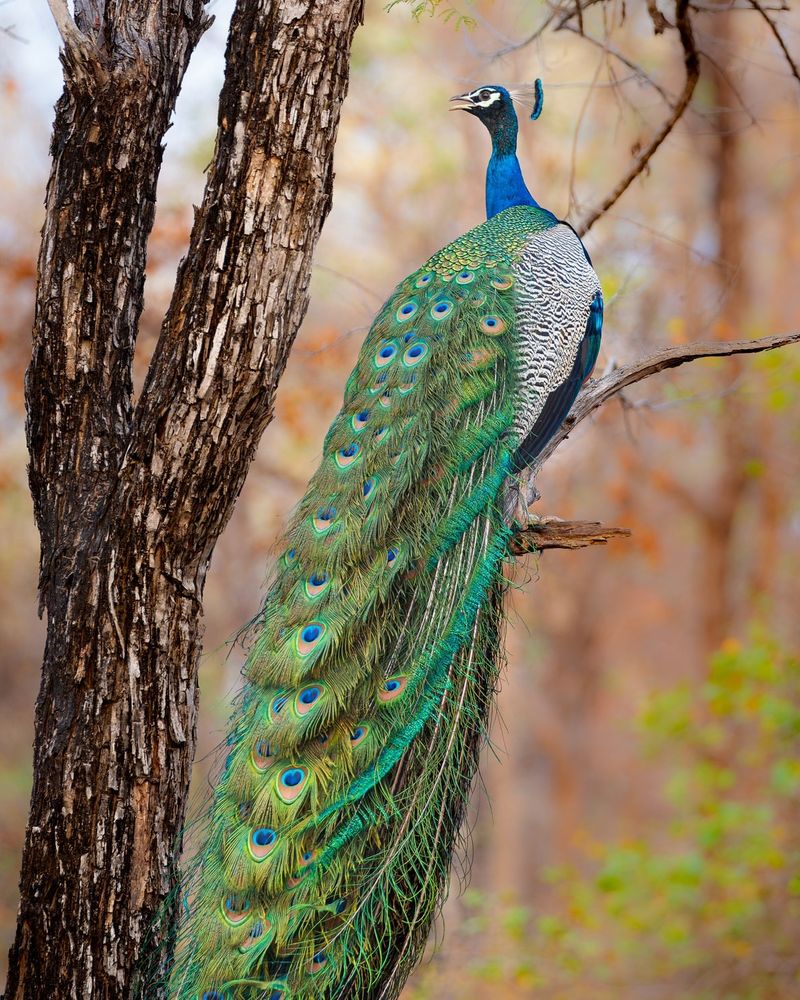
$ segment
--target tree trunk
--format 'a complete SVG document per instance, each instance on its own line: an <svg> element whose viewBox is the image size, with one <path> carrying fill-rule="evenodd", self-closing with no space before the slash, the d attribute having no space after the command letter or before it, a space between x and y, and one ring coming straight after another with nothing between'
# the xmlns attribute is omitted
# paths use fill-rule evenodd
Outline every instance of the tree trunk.
<svg viewBox="0 0 800 1000"><path fill-rule="evenodd" d="M730 387L743 372L742 360L734 357L720 374L720 414L715 426L719 464L710 502L705 506L704 527L705 546L699 567L700 606L703 610L703 650L707 658L735 630L737 622L733 592L743 569L744 556L738 550L736 528L744 497L753 480L748 480L746 464L748 456L754 454L751 428L752 412L744 393L730 393ZM742 164L742 133L739 125L745 113L734 114L738 97L731 78L736 73L737 29L736 15L728 10L714 15L715 38L719 44L718 62L708 71L718 110L714 119L716 136L713 152L714 211L718 240L720 307L717 326L721 340L741 336L746 330L749 276L745 202L746 190Z"/></svg>
<svg viewBox="0 0 800 1000"><path fill-rule="evenodd" d="M239 0L231 24L215 154L204 196L141 399L132 407L131 364L142 299L146 242L152 224L163 139L189 57L207 23L200 0L76 0L76 24L56 2L64 44L65 90L57 108L39 272L33 355L26 383L31 487L41 539L40 599L48 622L41 691L37 702L33 794L22 868L19 918L5 1000L123 998L139 993L158 969L135 969L144 938L176 882L176 866L194 745L204 580L213 548L231 513L259 439L271 415L275 389L306 306L311 256L331 200L333 146L346 87L351 40L362 17L362 0ZM174 903L159 932L168 938Z"/></svg>

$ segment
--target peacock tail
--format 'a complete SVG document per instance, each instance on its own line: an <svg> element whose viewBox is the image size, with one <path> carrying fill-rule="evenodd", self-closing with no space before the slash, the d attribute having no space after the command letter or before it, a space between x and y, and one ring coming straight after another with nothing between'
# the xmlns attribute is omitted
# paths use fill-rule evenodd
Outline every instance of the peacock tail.
<svg viewBox="0 0 800 1000"><path fill-rule="evenodd" d="M503 566L513 525L503 509L508 477L526 463L554 418L546 404L572 376L567 410L584 374L597 296L596 279L573 232L537 206L509 207L444 248L397 287L374 321L345 389L343 405L325 439L322 461L291 520L283 553L244 669L245 685L228 738L228 754L204 831L204 843L170 982L170 996L180 1000L395 998L420 952L443 894L486 727L497 675L502 625Z"/></svg>
<svg viewBox="0 0 800 1000"><path fill-rule="evenodd" d="M534 120L542 109L539 81L531 91L486 86L454 99L454 106L481 118L493 139L485 189L488 220L446 247L397 287L371 327L324 445L322 460L290 522L285 547L244 668L245 685L230 726L227 759L202 831L204 844L188 887L187 909L168 986L173 1000L388 1000L398 995L423 946L444 893L496 686L503 625L504 562L519 506L518 474L530 466L566 415L596 360L602 325L602 296L588 257L575 233L536 203L525 185L516 155L517 121L513 101L532 102Z"/></svg>

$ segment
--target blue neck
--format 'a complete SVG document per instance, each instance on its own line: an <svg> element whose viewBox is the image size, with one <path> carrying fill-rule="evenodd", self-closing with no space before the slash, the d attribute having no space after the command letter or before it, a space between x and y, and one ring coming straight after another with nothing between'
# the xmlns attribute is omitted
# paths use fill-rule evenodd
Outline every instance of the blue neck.
<svg viewBox="0 0 800 1000"><path fill-rule="evenodd" d="M538 206L538 204L529 192L524 180L516 153L499 153L495 148L488 164L486 176L486 209L487 219L510 207L520 205Z"/></svg>
<svg viewBox="0 0 800 1000"><path fill-rule="evenodd" d="M492 140L492 155L488 164L486 178L486 210L488 219L509 207L520 205L539 206L528 190L523 177L516 153L518 126L517 118L509 99L507 111L499 116L489 127Z"/></svg>

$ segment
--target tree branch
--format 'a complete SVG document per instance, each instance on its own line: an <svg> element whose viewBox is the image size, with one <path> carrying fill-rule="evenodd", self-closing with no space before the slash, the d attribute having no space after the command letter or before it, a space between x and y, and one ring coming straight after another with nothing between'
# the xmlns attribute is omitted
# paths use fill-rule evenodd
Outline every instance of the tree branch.
<svg viewBox="0 0 800 1000"><path fill-rule="evenodd" d="M646 0L647 8L653 25L654 33L658 35L662 34L669 26L668 21L659 10L656 4L656 0Z"/></svg>
<svg viewBox="0 0 800 1000"><path fill-rule="evenodd" d="M68 9L67 0L48 0L49 7L66 49L79 50L88 43L88 39L77 26Z"/></svg>
<svg viewBox="0 0 800 1000"><path fill-rule="evenodd" d="M605 41L595 38L579 30L572 25L564 24L561 29L578 35L591 44L599 48L608 55L612 57L631 70L635 77L655 90L659 95L669 106L673 107L671 98L665 89L635 62L627 57L621 51L610 45Z"/></svg>
<svg viewBox="0 0 800 1000"><path fill-rule="evenodd" d="M537 41L554 22L553 31L558 31L564 28L573 17L577 17L582 25L584 11L595 4L604 2L604 0L578 0L573 7L565 9L553 8L540 25L527 37L521 41L505 46L491 55L491 59L495 60L520 50Z"/></svg>
<svg viewBox="0 0 800 1000"><path fill-rule="evenodd" d="M566 521L554 516L532 518L528 525L514 536L510 546L511 551L515 556L550 549L562 549L571 550L606 543L613 538L631 536L630 528L604 526L600 522L588 521Z"/></svg>
<svg viewBox="0 0 800 1000"><path fill-rule="evenodd" d="M592 227L620 198L631 185L646 169L650 161L681 119L689 106L700 75L700 55L708 55L699 51L694 38L691 11L706 10L717 12L717 8L699 5L688 0L676 0L674 26L669 21L659 9L655 0L645 0L655 35L663 34L666 29L673 27L678 31L681 43L685 73L684 86L676 102L672 104L665 90L632 60L602 41L585 34L583 22L583 11L601 0L579 0L566 8L552 6L547 16L533 33L523 40L494 53L493 59L523 48L538 40L548 31L555 33L564 30L578 35L607 52L657 91L661 97L671 105L671 112L662 126L646 147L635 155L633 165L597 207L575 226L577 234L583 237ZM745 0L764 19L782 51L793 77L800 83L800 68L793 58L775 22L767 11L789 9L768 7L759 0ZM740 96L740 103L747 109Z"/></svg>
<svg viewBox="0 0 800 1000"><path fill-rule="evenodd" d="M679 33L684 56L685 80L682 92L670 115L661 128L648 145L638 156L633 166L601 203L576 229L580 236L584 236L599 218L612 207L632 183L645 169L649 162L683 115L690 102L700 74L699 56L695 43L689 11L689 0L678 0L676 7L676 27Z"/></svg>
<svg viewBox="0 0 800 1000"><path fill-rule="evenodd" d="M147 55L133 59L121 51L103 53L102 73L112 81L111 86L95 87L100 60L94 45L75 25L64 0L50 0L66 46L62 54L66 87L57 105L53 133L53 158L38 267L38 282L31 363L26 378L31 493L42 539L40 590L44 604L53 579L66 579L78 552L85 548L84 533L112 488L127 445L132 413L132 361L143 297L147 241L153 225L157 184L163 153L163 141L189 59L207 24L202 0L165 2L140 28ZM119 34L127 27L132 15L117 11L110 27Z"/></svg>
<svg viewBox="0 0 800 1000"><path fill-rule="evenodd" d="M757 11L767 24L771 32L777 41L790 68L793 77L800 83L800 71L797 65L793 59L783 38L775 22L771 19L759 0L748 0L752 7Z"/></svg>
<svg viewBox="0 0 800 1000"><path fill-rule="evenodd" d="M347 62L352 34L362 18L363 0L330 0L278 5L261 0L256 4L239 4L230 31L242 45L235 59L229 58L220 104L219 132L208 182L135 416L131 445L120 475L132 512L144 501L148 517L192 576L206 563L218 535L227 522L262 433L271 418L274 393L307 306L312 252L331 204L333 172L331 152L348 79ZM303 80L305 84L276 101L277 80ZM247 38L270 38L268 47L254 47ZM154 478L143 499L140 486L148 474ZM302 47L294 42L299 29L309 31Z"/></svg>
<svg viewBox="0 0 800 1000"><path fill-rule="evenodd" d="M598 408L625 388L661 372L702 358L713 357L724 357L769 351L792 344L800 343L800 331L748 340L697 342L663 349L643 359L618 367L603 377L591 380L581 392L570 414L542 452L538 463L539 467L569 435L576 426Z"/></svg>

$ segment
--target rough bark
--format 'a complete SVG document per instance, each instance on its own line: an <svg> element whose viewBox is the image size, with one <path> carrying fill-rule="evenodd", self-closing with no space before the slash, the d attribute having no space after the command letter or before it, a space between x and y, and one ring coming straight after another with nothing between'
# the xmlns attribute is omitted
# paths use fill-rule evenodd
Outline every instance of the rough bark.
<svg viewBox="0 0 800 1000"><path fill-rule="evenodd" d="M141 399L132 409L131 362L141 304L146 241L152 223L162 139L189 56L206 23L201 1L83 0L65 37L65 91L57 109L40 265L33 356L27 379L31 486L42 543L41 599L48 623L41 692L37 703L33 795L22 868L20 913L5 997L10 1000L129 998L154 970L134 972L143 941L176 880L176 863L193 752L203 584L216 539L229 518L262 431L270 418L276 385L306 306L311 255L330 204L333 145L346 86L351 39L362 16L362 0L239 0L232 22L216 149L205 193Z"/></svg>

